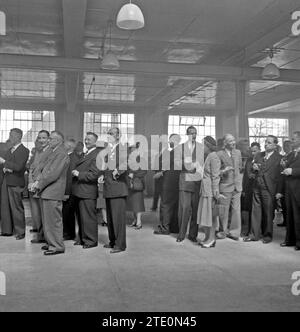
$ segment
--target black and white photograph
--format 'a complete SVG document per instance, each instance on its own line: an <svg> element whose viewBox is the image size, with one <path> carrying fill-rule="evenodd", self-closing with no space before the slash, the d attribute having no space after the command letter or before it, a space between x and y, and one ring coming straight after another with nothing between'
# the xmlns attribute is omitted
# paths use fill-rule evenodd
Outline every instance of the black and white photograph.
<svg viewBox="0 0 300 332"><path fill-rule="evenodd" d="M93 314L88 322L99 328L200 328L206 312L300 312L300 0L0 0L0 312L71 312ZM79 317L68 320L75 328Z"/></svg>

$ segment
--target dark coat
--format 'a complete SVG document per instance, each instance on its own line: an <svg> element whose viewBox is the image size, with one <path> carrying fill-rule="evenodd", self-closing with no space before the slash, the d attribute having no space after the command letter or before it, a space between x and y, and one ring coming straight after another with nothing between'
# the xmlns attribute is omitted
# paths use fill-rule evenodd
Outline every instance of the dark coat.
<svg viewBox="0 0 300 332"><path fill-rule="evenodd" d="M254 162L254 163L262 165L259 173L262 177L266 186L268 191L274 196L280 191L281 168L280 164L282 157L279 153L275 151L269 158L268 160L264 161L265 156L265 152L260 153L255 157ZM256 174L256 179L258 175L258 174Z"/></svg>
<svg viewBox="0 0 300 332"><path fill-rule="evenodd" d="M72 182L73 178L72 175L72 171L75 170L77 164L81 158L79 155L74 152L73 152L69 154L70 162L69 167L67 171L66 188L65 194L67 195L71 195L72 191Z"/></svg>
<svg viewBox="0 0 300 332"><path fill-rule="evenodd" d="M72 195L80 198L87 199L97 199L98 193L98 179L100 175L100 172L96 165L96 160L97 156L100 151L101 150L97 148L91 152L87 155L80 158L80 159L76 164L75 169L80 172L78 177L73 177L72 184Z"/></svg>
<svg viewBox="0 0 300 332"><path fill-rule="evenodd" d="M127 170L123 170L123 166L121 171L120 165L127 165L127 155L121 153L119 152L127 147L118 145L114 154L109 157L115 161L111 163L114 164L116 168L119 172L119 176L116 181L113 178L113 170L108 169L102 172L104 175L104 185L103 194L104 198L113 198L128 197L128 184L129 186L128 178L128 174Z"/></svg>
<svg viewBox="0 0 300 332"><path fill-rule="evenodd" d="M292 168L292 175L290 176L285 176L285 188L289 193L291 195L296 199L298 206L300 206L300 151L295 158L295 153L290 154L286 164L286 168Z"/></svg>
<svg viewBox="0 0 300 332"><path fill-rule="evenodd" d="M22 143L12 154L10 149L6 152L4 157L5 161L3 167L9 169L10 169L14 172L10 173L5 173L6 184L9 186L22 187L26 186L25 185L25 181L24 174L26 169L26 165L29 155L29 151Z"/></svg>
<svg viewBox="0 0 300 332"><path fill-rule="evenodd" d="M193 163L198 162L203 168L204 162L204 148L202 144L196 142L196 146L192 153L189 149L187 141L186 143L180 145L176 148L175 155L175 162L176 170L179 165L178 162L181 163L182 169L179 179L179 190L183 191L192 192L200 192L201 177L197 174L195 170L188 169L185 163L185 157L190 157ZM181 152L177 155L180 156L179 161L176 155L177 148Z"/></svg>

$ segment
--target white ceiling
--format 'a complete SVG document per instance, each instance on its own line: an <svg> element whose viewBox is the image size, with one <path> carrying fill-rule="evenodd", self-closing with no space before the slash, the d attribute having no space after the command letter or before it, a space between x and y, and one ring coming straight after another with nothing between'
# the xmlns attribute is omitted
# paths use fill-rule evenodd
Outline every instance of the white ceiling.
<svg viewBox="0 0 300 332"><path fill-rule="evenodd" d="M214 111L229 110L235 108L235 94L234 75L223 79L215 75L214 66L228 66L237 67L264 66L269 60L267 54L263 52L266 48L277 47L273 62L285 69L300 70L300 38L290 37L291 12L300 8L300 0L138 0L132 1L140 6L145 16L145 28L137 31L125 31L116 27L115 20L118 10L127 0L0 0L0 9L6 13L7 23L7 36L0 36L0 54L27 55L32 63L25 68L21 61L2 62L0 55L1 91L1 106L14 105L14 99L19 106L21 101L26 100L27 107L39 104L43 107L64 103L72 97L76 99L76 103L87 109L91 106L98 106L101 111L109 106L135 108L146 106L180 109L194 109ZM297 99L300 91L299 84L294 80L290 84L286 78L283 82L262 82L257 75L248 85L247 106L250 111L284 103ZM107 51L109 43L107 32L108 20L113 20L111 40L111 46L121 63L121 67L131 65L128 73L100 71L100 57ZM99 69L94 72L80 68L78 72L73 68L71 73L56 69L47 61L48 57L60 59L65 58L83 59L82 65L99 62ZM192 70L208 64L212 70L211 77L202 77ZM158 75L151 72L152 65L165 64ZM35 68L36 61L43 62L43 70ZM141 63L145 68L145 73L140 70ZM194 76L186 75L192 71ZM300 79L295 72L296 81ZM79 80L78 86L73 82Z"/></svg>

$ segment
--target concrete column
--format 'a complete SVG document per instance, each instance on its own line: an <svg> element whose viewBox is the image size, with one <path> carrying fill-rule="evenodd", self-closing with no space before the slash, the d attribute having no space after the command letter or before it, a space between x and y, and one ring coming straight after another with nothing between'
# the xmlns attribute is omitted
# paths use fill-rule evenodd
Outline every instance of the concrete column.
<svg viewBox="0 0 300 332"><path fill-rule="evenodd" d="M239 140L239 138L244 138L249 139L249 132L248 117L248 113L246 107L246 92L247 82L245 81L236 81L236 115L235 124L237 129L236 132L236 136Z"/></svg>
<svg viewBox="0 0 300 332"><path fill-rule="evenodd" d="M289 118L289 131L290 137L294 131L300 131L300 114L296 113L293 113Z"/></svg>
<svg viewBox="0 0 300 332"><path fill-rule="evenodd" d="M82 142L83 136L83 112L80 107L76 107L76 109L71 112L67 110L67 108L57 110L55 113L55 121L56 125L55 128L60 131L64 134L65 138L73 138L76 140L81 140Z"/></svg>

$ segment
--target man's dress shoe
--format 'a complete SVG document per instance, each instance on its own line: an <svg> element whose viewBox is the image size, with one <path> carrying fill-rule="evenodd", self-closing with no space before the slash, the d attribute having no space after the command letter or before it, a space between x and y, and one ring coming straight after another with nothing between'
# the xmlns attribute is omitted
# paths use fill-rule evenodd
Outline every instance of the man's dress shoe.
<svg viewBox="0 0 300 332"><path fill-rule="evenodd" d="M197 239L195 238L191 238L193 237L188 236L188 240L190 240L192 242L197 243Z"/></svg>
<svg viewBox="0 0 300 332"><path fill-rule="evenodd" d="M294 250L295 248L295 251L300 251L300 246L295 246Z"/></svg>
<svg viewBox="0 0 300 332"><path fill-rule="evenodd" d="M184 239L177 238L176 241L176 242L180 242L179 243L184 241Z"/></svg>
<svg viewBox="0 0 300 332"><path fill-rule="evenodd" d="M46 245L44 246L42 246L41 249L42 250L48 251L49 249L50 248Z"/></svg>
<svg viewBox="0 0 300 332"><path fill-rule="evenodd" d="M16 237L16 240L21 240L25 238L25 234L21 235L17 235Z"/></svg>
<svg viewBox="0 0 300 332"><path fill-rule="evenodd" d="M247 237L242 240L245 242L254 242L257 240L255 240L251 237Z"/></svg>
<svg viewBox="0 0 300 332"><path fill-rule="evenodd" d="M263 244L268 244L272 242L272 239L266 238L267 239L263 239Z"/></svg>
<svg viewBox="0 0 300 332"><path fill-rule="evenodd" d="M109 244L105 244L103 247L107 249L113 249L114 247L114 246Z"/></svg>
<svg viewBox="0 0 300 332"><path fill-rule="evenodd" d="M156 229L153 233L153 234L158 235L170 235L170 232L159 229L157 231Z"/></svg>
<svg viewBox="0 0 300 332"><path fill-rule="evenodd" d="M46 243L46 241L44 240L32 239L34 240L31 240L32 245L33 244L37 244Z"/></svg>
<svg viewBox="0 0 300 332"><path fill-rule="evenodd" d="M280 244L280 247L291 247L295 245L292 245L286 242L284 242Z"/></svg>
<svg viewBox="0 0 300 332"><path fill-rule="evenodd" d="M84 244L80 241L75 241L74 244L75 246L82 245Z"/></svg>
<svg viewBox="0 0 300 332"><path fill-rule="evenodd" d="M33 233L37 233L39 231L36 229L32 229L28 232Z"/></svg>
<svg viewBox="0 0 300 332"><path fill-rule="evenodd" d="M13 234L3 233L1 233L0 236L7 237L13 236Z"/></svg>
<svg viewBox="0 0 300 332"><path fill-rule="evenodd" d="M48 250L44 252L44 255L49 256L53 255L64 254L64 251L49 250Z"/></svg>
<svg viewBox="0 0 300 332"><path fill-rule="evenodd" d="M239 237L233 235L229 233L229 234L226 235L226 237L235 241L239 241Z"/></svg>
<svg viewBox="0 0 300 332"><path fill-rule="evenodd" d="M114 248L109 252L113 254L116 253L120 253L124 251L125 250L122 250L118 248Z"/></svg>
<svg viewBox="0 0 300 332"><path fill-rule="evenodd" d="M97 247L97 244L90 245L88 244L84 244L83 247L83 249L87 249Z"/></svg>

